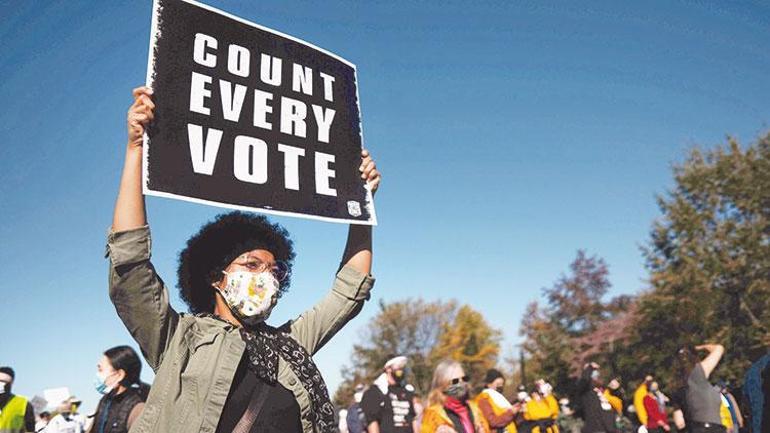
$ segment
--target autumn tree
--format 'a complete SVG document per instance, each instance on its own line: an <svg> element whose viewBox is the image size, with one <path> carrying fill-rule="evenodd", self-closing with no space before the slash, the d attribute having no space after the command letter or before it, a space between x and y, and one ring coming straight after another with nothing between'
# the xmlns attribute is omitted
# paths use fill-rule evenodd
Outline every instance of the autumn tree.
<svg viewBox="0 0 770 433"><path fill-rule="evenodd" d="M500 351L501 331L490 326L481 313L464 304L458 311L453 321L444 324L444 328L439 337L438 343L431 352L430 357L434 365L444 359L450 359L460 362L472 383L479 383L483 381L485 374L488 369L496 367Z"/></svg>
<svg viewBox="0 0 770 433"><path fill-rule="evenodd" d="M382 371L382 367L389 358L395 355L403 355L408 357L411 374L408 378L419 392L427 392L432 378L433 366L430 359L432 350L438 343L440 336L453 320L457 311L456 301L443 301L427 302L421 299L408 299L401 301L387 303L380 301L378 314L370 320L360 336L359 343L354 345L350 364L342 367L343 381L335 394L335 404L349 405L356 383L370 384Z"/></svg>
<svg viewBox="0 0 770 433"><path fill-rule="evenodd" d="M522 320L520 332L524 339L522 346L528 354L528 379L533 380L538 377L546 378L558 389L564 390L569 388L580 365L587 360L605 360L606 351L597 342L609 331L622 331L611 335L619 340L627 338L628 328L614 328L605 324L609 321L618 322L620 317L624 317L634 301L630 296L622 296L605 301L605 297L611 286L608 277L609 272L604 260L596 256L588 256L585 251L579 250L574 260L569 266L569 273L561 276L553 286L542 290L546 303L543 307L536 303L530 303Z"/></svg>

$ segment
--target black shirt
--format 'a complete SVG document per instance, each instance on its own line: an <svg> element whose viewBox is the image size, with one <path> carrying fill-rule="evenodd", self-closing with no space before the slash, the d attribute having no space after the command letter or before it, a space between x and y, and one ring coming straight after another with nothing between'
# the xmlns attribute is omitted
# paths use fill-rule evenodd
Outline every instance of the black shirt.
<svg viewBox="0 0 770 433"><path fill-rule="evenodd" d="M278 383L271 385L265 382L253 373L248 367L248 359L245 353L237 369L217 427L216 433L231 433L245 412L252 397L259 387L267 387L268 394L258 415L250 430L251 433L301 433L302 429L299 406L293 393Z"/></svg>
<svg viewBox="0 0 770 433"><path fill-rule="evenodd" d="M372 385L365 392L362 398L360 405L364 413L367 424L377 420L381 433L412 433L412 427L411 423L415 416L413 401L413 393L400 386L394 385L389 386L388 391L388 396L384 395L376 385Z"/></svg>
<svg viewBox="0 0 770 433"><path fill-rule="evenodd" d="M34 410L32 406L28 400L27 402L26 409L24 419L25 430L29 432L35 432L35 415ZM10 399L14 394L6 392L1 394L0 395L0 410L3 410Z"/></svg>

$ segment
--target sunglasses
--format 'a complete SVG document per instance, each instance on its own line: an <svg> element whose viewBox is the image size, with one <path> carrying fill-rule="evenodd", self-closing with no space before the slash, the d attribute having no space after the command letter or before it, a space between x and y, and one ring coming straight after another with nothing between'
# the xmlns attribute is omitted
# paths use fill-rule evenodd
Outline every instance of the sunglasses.
<svg viewBox="0 0 770 433"><path fill-rule="evenodd" d="M468 376L463 376L459 378L454 378L451 380L451 384L455 385L461 382L468 383L469 379Z"/></svg>

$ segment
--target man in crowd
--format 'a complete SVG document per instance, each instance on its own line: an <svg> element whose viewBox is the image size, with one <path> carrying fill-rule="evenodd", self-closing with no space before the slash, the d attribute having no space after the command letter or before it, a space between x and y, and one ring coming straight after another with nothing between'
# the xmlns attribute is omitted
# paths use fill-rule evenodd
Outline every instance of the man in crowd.
<svg viewBox="0 0 770 433"><path fill-rule="evenodd" d="M32 406L26 398L12 394L12 387L15 377L15 373L13 369L9 367L0 367L0 432L7 433L22 433L35 431L35 415Z"/></svg>
<svg viewBox="0 0 770 433"><path fill-rule="evenodd" d="M406 382L406 370L407 358L403 356L397 356L387 361L384 367L383 372L364 393L360 405L367 423L367 433L414 433L412 422L416 415L413 401L414 393L408 389Z"/></svg>

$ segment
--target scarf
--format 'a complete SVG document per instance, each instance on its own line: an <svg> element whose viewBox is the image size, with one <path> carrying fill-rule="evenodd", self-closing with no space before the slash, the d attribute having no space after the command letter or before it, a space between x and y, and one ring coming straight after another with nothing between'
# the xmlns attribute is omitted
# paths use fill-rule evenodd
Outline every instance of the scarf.
<svg viewBox="0 0 770 433"><path fill-rule="evenodd" d="M240 333L246 345L246 349L250 370L260 378L271 385L277 382L279 358L284 360L299 379L303 387L310 395L311 409L308 415L309 421L315 426L317 431L323 433L336 431L337 427L334 418L334 408L329 398L328 390L322 377L310 354L288 333L288 323L280 328L275 328L263 323L252 329L240 328Z"/></svg>
<svg viewBox="0 0 770 433"><path fill-rule="evenodd" d="M456 399L451 397L447 397L444 404L445 408L457 414L460 419L465 433L474 433L475 429L470 417L469 408L467 404Z"/></svg>

